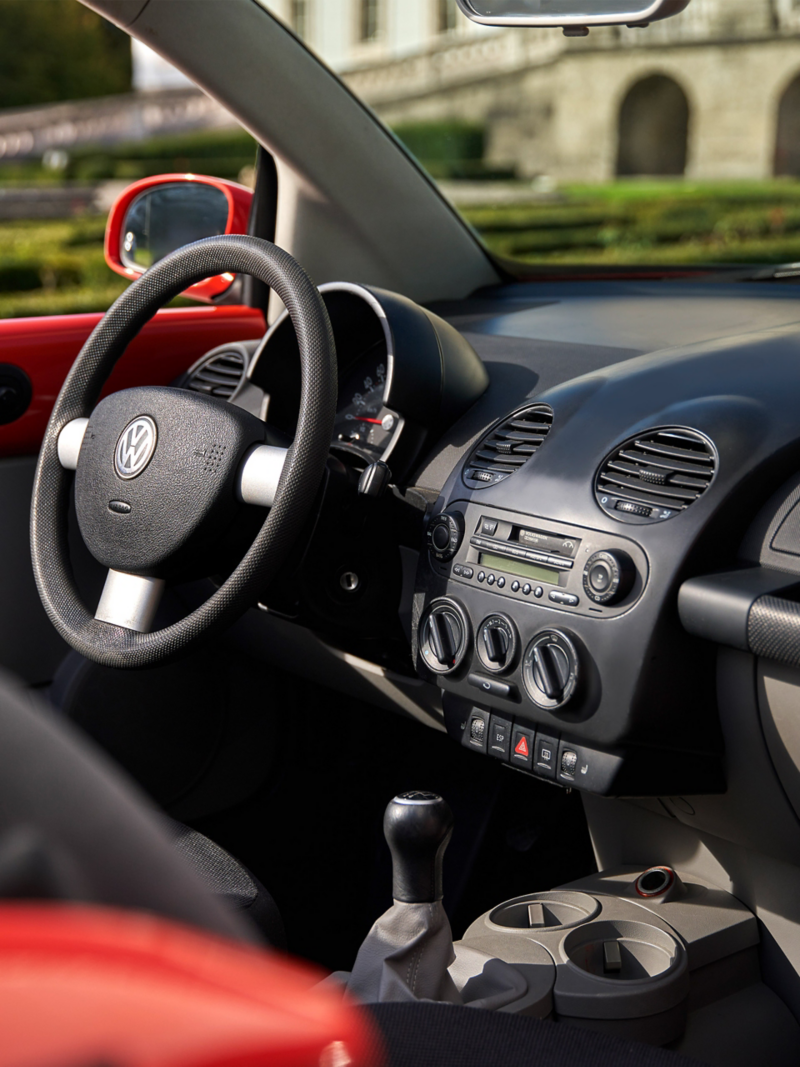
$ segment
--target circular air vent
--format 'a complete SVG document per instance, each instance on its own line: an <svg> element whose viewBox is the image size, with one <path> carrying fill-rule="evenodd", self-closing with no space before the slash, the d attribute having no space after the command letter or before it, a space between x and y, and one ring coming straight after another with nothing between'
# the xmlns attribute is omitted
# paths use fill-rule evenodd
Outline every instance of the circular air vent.
<svg viewBox="0 0 800 1067"><path fill-rule="evenodd" d="M502 481L521 468L541 446L551 429L553 420L553 410L545 405L536 405L524 409L510 416L484 437L470 455L463 473L463 480L469 488L477 489Z"/></svg>
<svg viewBox="0 0 800 1067"><path fill-rule="evenodd" d="M227 400L233 396L247 371L248 361L248 353L246 347L234 344L221 346L208 353L189 369L177 384L182 388Z"/></svg>
<svg viewBox="0 0 800 1067"><path fill-rule="evenodd" d="M683 428L666 428L647 431L632 438L616 449L603 463L597 475L595 486L596 499L601 507L614 518L631 523L646 524L667 520L682 512L703 495L713 481L717 467L717 453L711 441L697 431Z"/></svg>

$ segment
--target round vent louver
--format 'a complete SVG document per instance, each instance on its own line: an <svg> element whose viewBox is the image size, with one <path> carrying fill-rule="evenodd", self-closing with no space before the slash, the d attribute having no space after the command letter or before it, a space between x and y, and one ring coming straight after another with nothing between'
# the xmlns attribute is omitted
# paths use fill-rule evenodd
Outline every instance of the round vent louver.
<svg viewBox="0 0 800 1067"><path fill-rule="evenodd" d="M683 428L666 428L644 432L621 445L604 461L596 477L595 491L598 504L614 518L631 523L646 524L667 520L682 512L703 495L713 481L717 467L717 453L711 441L697 431Z"/></svg>
<svg viewBox="0 0 800 1067"><path fill-rule="evenodd" d="M245 375L248 364L247 350L237 345L225 345L211 351L189 369L178 384L182 388L227 400L232 397Z"/></svg>
<svg viewBox="0 0 800 1067"><path fill-rule="evenodd" d="M553 410L545 405L534 405L511 415L483 438L471 454L463 472L463 480L468 487L476 489L497 483L508 477L523 466L543 443L553 424Z"/></svg>

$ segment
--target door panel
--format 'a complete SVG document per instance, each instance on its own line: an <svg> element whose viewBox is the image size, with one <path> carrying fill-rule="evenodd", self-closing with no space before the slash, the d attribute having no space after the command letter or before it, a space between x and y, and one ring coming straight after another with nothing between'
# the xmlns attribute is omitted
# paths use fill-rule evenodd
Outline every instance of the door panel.
<svg viewBox="0 0 800 1067"><path fill-rule="evenodd" d="M102 316L98 313L34 318L0 320L0 363L13 364L24 370L32 382L33 399L26 413L14 422L0 427L0 457L37 454L56 397L78 352ZM222 343L259 338L266 328L261 312L248 306L197 307L161 310L131 343L116 368L103 394L142 384L168 384L205 352Z"/></svg>

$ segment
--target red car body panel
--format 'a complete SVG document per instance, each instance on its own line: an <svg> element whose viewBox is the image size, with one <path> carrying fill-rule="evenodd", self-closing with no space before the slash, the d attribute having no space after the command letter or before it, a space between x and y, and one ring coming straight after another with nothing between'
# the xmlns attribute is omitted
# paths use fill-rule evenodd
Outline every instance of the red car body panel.
<svg viewBox="0 0 800 1067"><path fill-rule="evenodd" d="M364 1013L334 988L318 987L322 974L279 955L232 942L144 914L73 905L3 905L0 912L0 1067L40 1067L74 1064L107 1064L131 1067L377 1067L383 1058L375 1033Z"/></svg>
<svg viewBox="0 0 800 1067"><path fill-rule="evenodd" d="M12 364L25 371L32 383L33 397L28 410L16 421L0 426L0 457L37 454L54 402L69 371L82 346L103 316L99 313L0 320L0 363ZM170 383L206 351L223 343L259 338L267 328L261 311L245 306L225 306L204 306L160 310L131 343L109 380L103 394L138 385Z"/></svg>

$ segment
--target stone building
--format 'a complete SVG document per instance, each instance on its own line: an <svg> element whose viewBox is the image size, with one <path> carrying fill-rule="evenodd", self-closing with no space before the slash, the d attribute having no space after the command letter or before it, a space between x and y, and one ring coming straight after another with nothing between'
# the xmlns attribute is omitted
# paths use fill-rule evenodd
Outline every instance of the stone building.
<svg viewBox="0 0 800 1067"><path fill-rule="evenodd" d="M602 181L620 174L683 174L692 179L764 178L777 174L800 175L800 0L693 0L683 14L645 29L596 29L586 38L565 38L559 30L489 29L473 25L457 11L454 0L269 0L268 6L289 23L389 123L462 118L486 123L488 163L513 166L522 178L545 174L564 181Z"/></svg>

